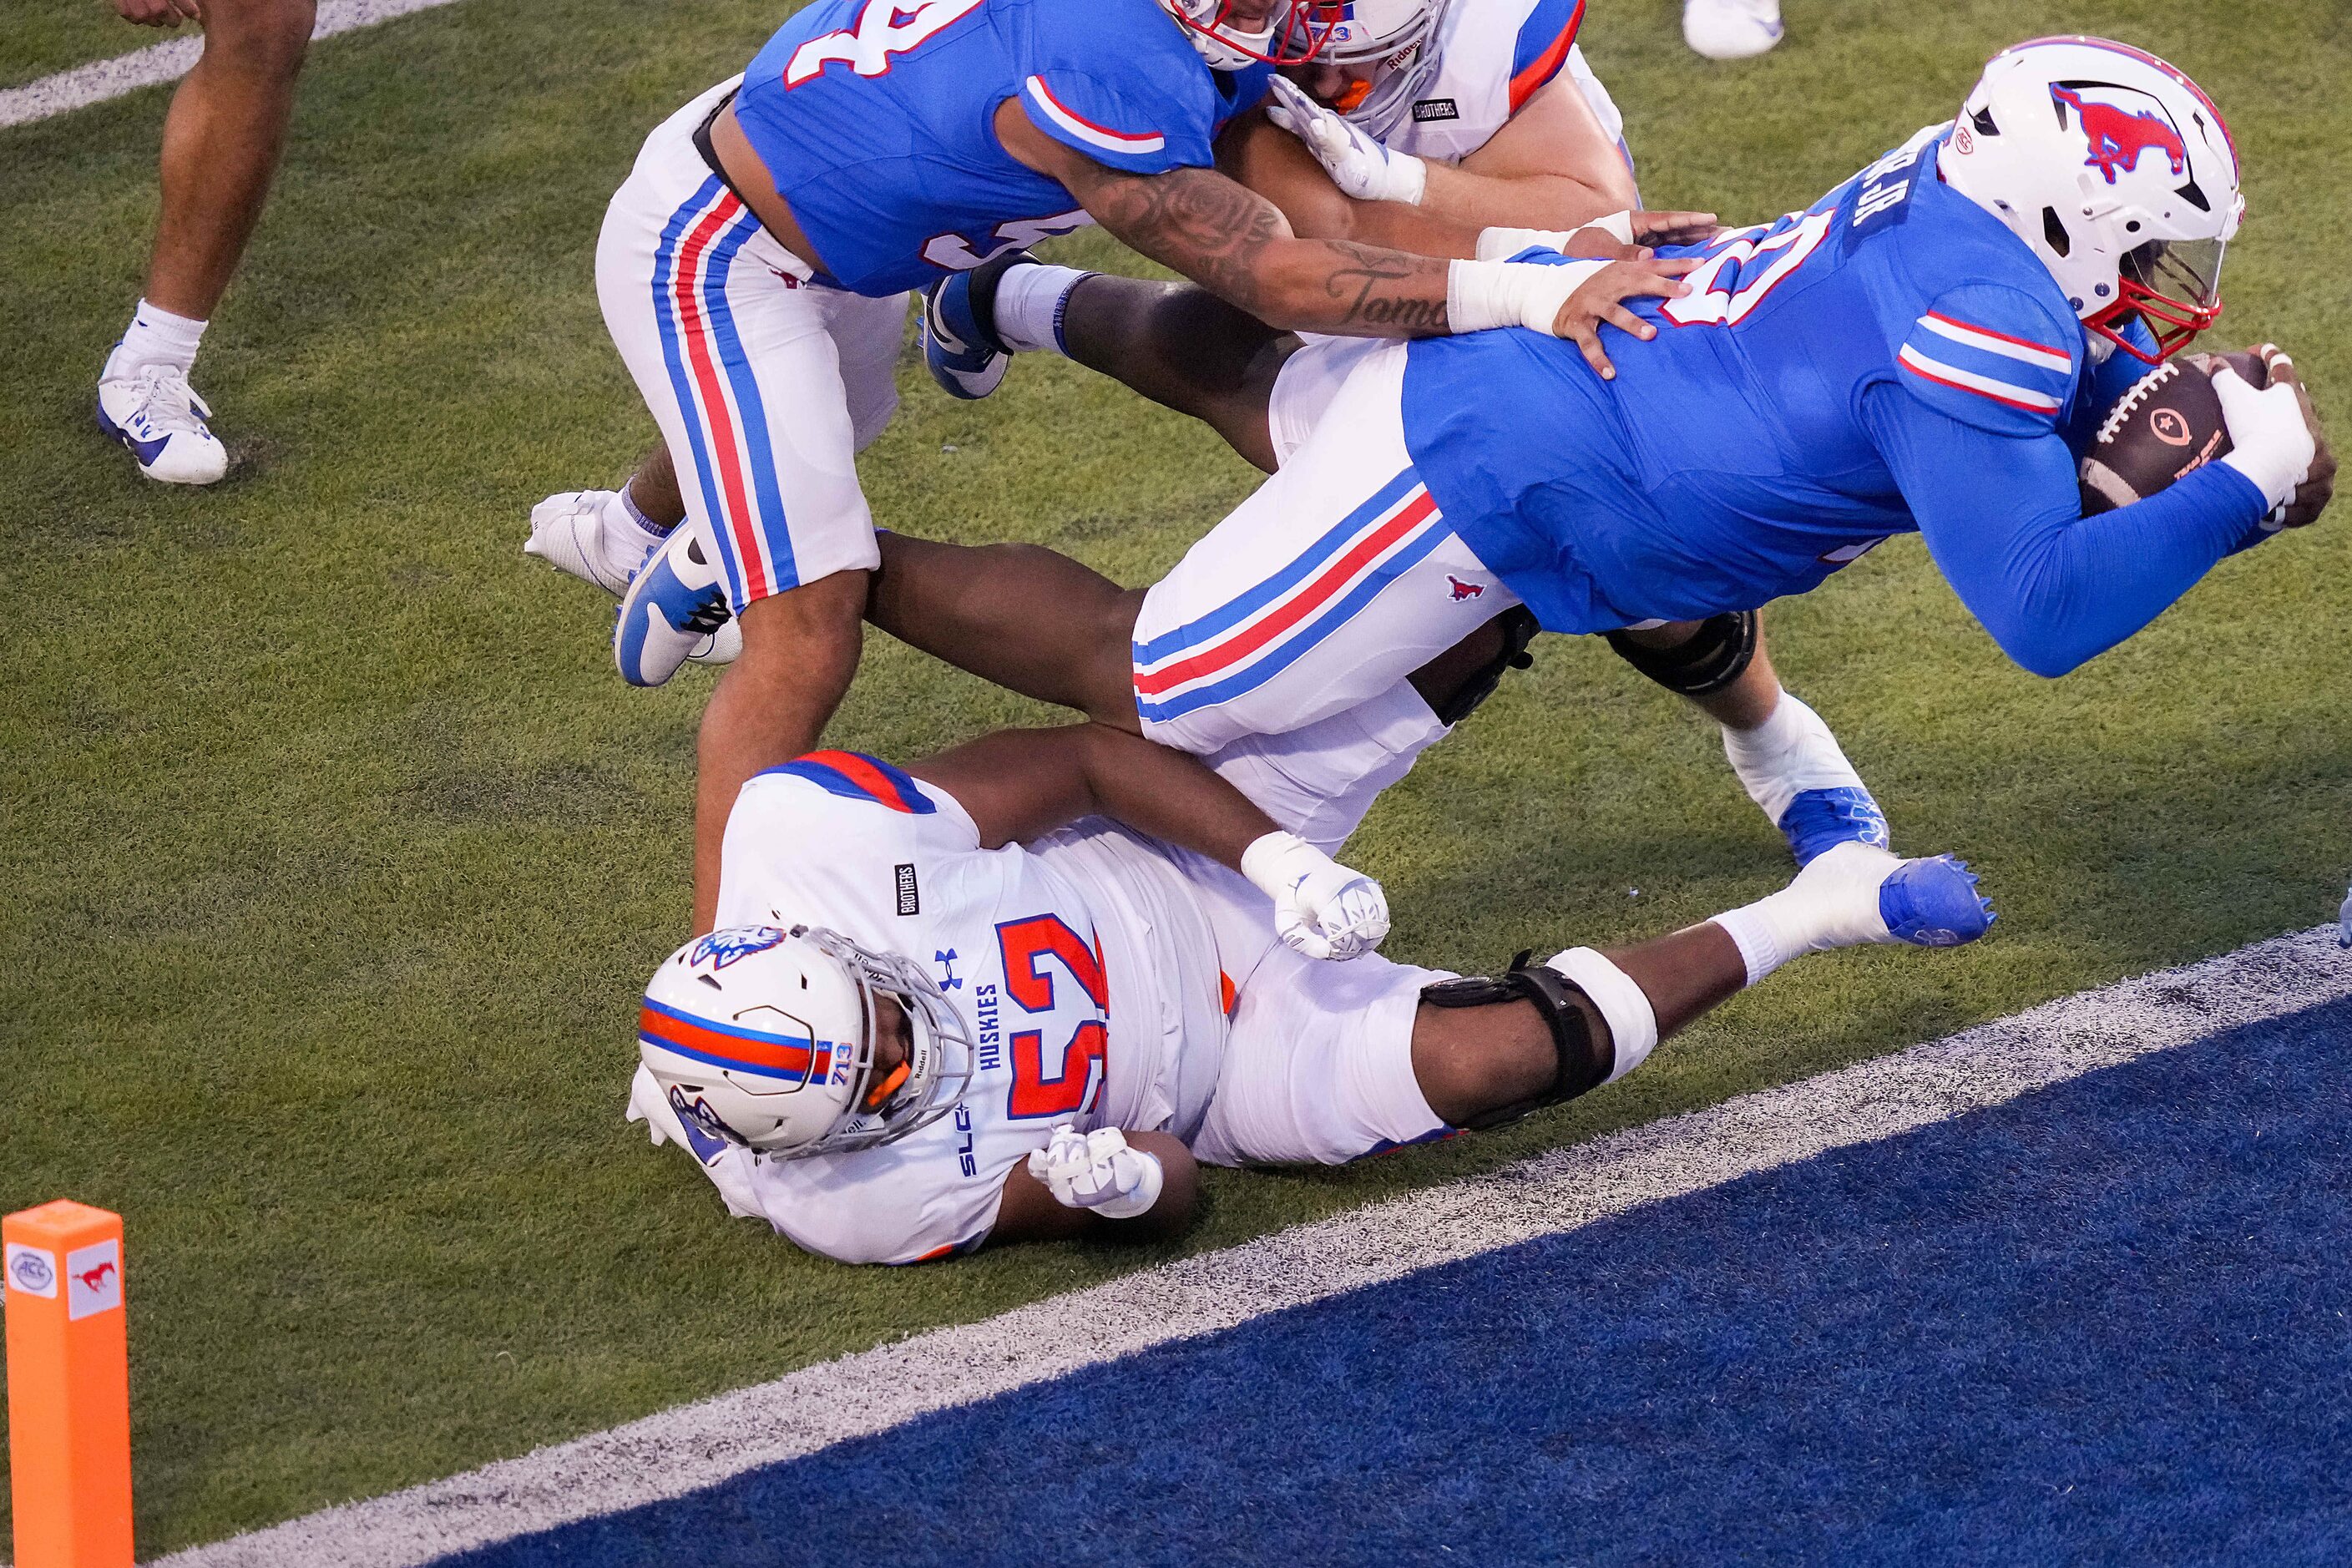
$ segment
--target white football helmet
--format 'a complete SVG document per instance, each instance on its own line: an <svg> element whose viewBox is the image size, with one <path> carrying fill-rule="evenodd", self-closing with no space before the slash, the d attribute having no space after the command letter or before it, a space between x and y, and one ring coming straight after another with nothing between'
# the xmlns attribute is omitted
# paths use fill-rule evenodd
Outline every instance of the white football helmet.
<svg viewBox="0 0 2352 1568"><path fill-rule="evenodd" d="M962 1094L973 1068L972 1037L963 1019L929 975L909 959L865 948L825 928L751 926L718 930L681 947L656 972L646 992L637 1029L641 1058L682 1121L764 1153L787 1158L865 1148L900 1139L943 1116ZM910 1025L908 1059L885 1074L877 1073L877 1008L900 1006Z"/></svg>
<svg viewBox="0 0 2352 1568"><path fill-rule="evenodd" d="M2028 41L1994 56L1960 110L1938 165L1946 182L2000 220L2043 261L2088 329L2152 363L2175 351L2214 322L2222 307L2218 287L2222 256L2243 215L2238 161L2227 127L2210 99L2179 70L2146 52L2107 40L2072 36ZM2153 356L2126 342L2120 332L2134 314L2144 318L2158 346Z"/></svg>
<svg viewBox="0 0 2352 1568"><path fill-rule="evenodd" d="M1280 66L1303 64L1316 58L1324 41L1324 33L1306 26L1305 7L1292 0L1276 0L1254 26L1241 23L1234 16L1236 0L1158 0L1160 6L1184 28L1191 42L1213 70L1237 71L1257 62Z"/></svg>

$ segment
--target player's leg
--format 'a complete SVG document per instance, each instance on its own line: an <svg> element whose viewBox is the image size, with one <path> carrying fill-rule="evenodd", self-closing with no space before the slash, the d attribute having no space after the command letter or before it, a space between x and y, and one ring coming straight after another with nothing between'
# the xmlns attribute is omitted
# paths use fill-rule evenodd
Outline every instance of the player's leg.
<svg viewBox="0 0 2352 1568"><path fill-rule="evenodd" d="M837 300L793 280L807 269L771 240L694 150L692 132L726 88L723 83L656 129L609 210L597 256L598 289L608 327L676 461L687 515L637 572L623 597L613 646L625 677L638 685L660 685L700 640L733 616L743 651L714 692L700 731L697 832L697 921L706 927L715 903L717 859L727 814L745 778L811 749L856 668L868 571L877 563L870 512L857 484L854 457L860 431L845 380ZM903 335L903 309L876 312L843 335ZM853 365L888 351L865 345L850 356Z"/></svg>
<svg viewBox="0 0 2352 1568"><path fill-rule="evenodd" d="M314 19L315 0L206 0L203 57L175 89L165 121L160 165L161 209L142 297L101 374L97 416L102 429L134 452L143 474L170 482L210 483L226 472L226 452L204 424L210 411L187 384L202 335L242 257L282 155L299 74Z"/></svg>
<svg viewBox="0 0 2352 1568"><path fill-rule="evenodd" d="M1304 348L1291 366L1342 360L1349 370L1312 433L1273 475L1148 592L1136 621L1131 654L1138 713L1146 737L1205 757L1243 737L1295 731L1380 695L1449 650L1518 601L1454 531L1413 468L1403 437L1401 408L1405 352L1401 342L1363 346L1333 341Z"/></svg>
<svg viewBox="0 0 2352 1568"><path fill-rule="evenodd" d="M1818 858L1782 891L1696 926L1624 949L1571 949L1496 978L1457 978L1376 958L1320 964L1268 942L1237 985L1227 1048L1193 1152L1204 1163L1339 1163L1385 1148L1506 1123L1626 1076L1664 1040L1793 957L1871 942L1948 947L1981 936L1991 919L1963 865L1946 858L1907 861L1851 843ZM1227 926L1213 913L1223 957ZM1206 902L1240 904L1239 894Z"/></svg>
<svg viewBox="0 0 2352 1568"><path fill-rule="evenodd" d="M924 324L926 358L935 380L953 396L986 396L1001 381L1011 353L1054 352L1111 377L1156 403L1210 423L1245 458L1271 472L1278 458L1266 433L1266 408L1276 379L1297 342L1190 282L1158 282L1047 265L1018 251L941 281L927 294Z"/></svg>
<svg viewBox="0 0 2352 1568"><path fill-rule="evenodd" d="M1727 755L1744 789L1786 839L1800 866L1839 843L1858 842L1884 849L1892 847L1886 817L1822 719L1782 687L1767 651L1761 611L1623 631L1611 636L1612 646L1651 679L1687 698L1721 725Z"/></svg>
<svg viewBox="0 0 2352 1568"><path fill-rule="evenodd" d="M1014 543L968 546L887 532L877 540L882 564L874 576L866 615L876 627L943 661L1022 695L1076 710L1092 719L1131 731L1138 729L1128 647L1143 591L1125 589L1081 563L1045 546Z"/></svg>

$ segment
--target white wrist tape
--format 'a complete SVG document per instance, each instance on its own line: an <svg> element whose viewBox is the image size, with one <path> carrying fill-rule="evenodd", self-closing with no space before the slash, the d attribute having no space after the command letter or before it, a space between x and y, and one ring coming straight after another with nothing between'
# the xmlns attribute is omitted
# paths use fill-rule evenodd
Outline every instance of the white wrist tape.
<svg viewBox="0 0 2352 1568"><path fill-rule="evenodd" d="M1642 988L1620 968L1593 949L1580 948L1559 952L1546 963L1578 986L1601 1012L1611 1031L1615 1063L1607 1081L1612 1082L1637 1068L1656 1047L1660 1036L1653 1005Z"/></svg>
<svg viewBox="0 0 2352 1568"><path fill-rule="evenodd" d="M1559 311L1578 287L1611 263L1601 260L1586 260L1549 266L1488 260L1454 259L1449 266L1447 299L1449 331L1456 334L1507 326L1522 326L1550 335Z"/></svg>
<svg viewBox="0 0 2352 1568"><path fill-rule="evenodd" d="M1575 231L1506 226L1491 226L1481 229L1476 244L1476 258L1482 260L1504 260L1531 247L1566 252ZM1622 211L1596 219L1585 226L1603 229L1621 244L1633 244L1632 212Z"/></svg>
<svg viewBox="0 0 2352 1568"><path fill-rule="evenodd" d="M1295 835L1279 828L1255 840L1244 849L1239 867L1245 879L1270 897L1279 899L1299 878L1318 868L1317 862L1328 859Z"/></svg>
<svg viewBox="0 0 2352 1568"><path fill-rule="evenodd" d="M1567 231L1505 226L1491 226L1481 229L1476 243L1476 258L1482 261L1503 261L1530 247L1564 251L1569 237Z"/></svg>
<svg viewBox="0 0 2352 1568"><path fill-rule="evenodd" d="M1412 154L1389 150L1386 154L1387 173L1383 199L1409 205L1418 205L1423 201L1426 191L1427 170L1425 161Z"/></svg>
<svg viewBox="0 0 2352 1568"><path fill-rule="evenodd" d="M1158 1157L1147 1152L1129 1148L1126 1152L1132 1154L1139 1168L1136 1184L1124 1195L1096 1206L1094 1212L1112 1220L1136 1217L1149 1212L1156 1204L1164 1187L1164 1170Z"/></svg>

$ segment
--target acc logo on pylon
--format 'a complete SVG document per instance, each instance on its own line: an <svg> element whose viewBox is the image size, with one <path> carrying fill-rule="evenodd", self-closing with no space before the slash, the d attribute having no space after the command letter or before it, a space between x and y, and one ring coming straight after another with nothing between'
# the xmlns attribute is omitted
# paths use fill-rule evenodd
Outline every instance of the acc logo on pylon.
<svg viewBox="0 0 2352 1568"><path fill-rule="evenodd" d="M28 1294L54 1299L58 1292L58 1271L53 1255L42 1249L12 1243L5 1249L5 1272L9 1287Z"/></svg>

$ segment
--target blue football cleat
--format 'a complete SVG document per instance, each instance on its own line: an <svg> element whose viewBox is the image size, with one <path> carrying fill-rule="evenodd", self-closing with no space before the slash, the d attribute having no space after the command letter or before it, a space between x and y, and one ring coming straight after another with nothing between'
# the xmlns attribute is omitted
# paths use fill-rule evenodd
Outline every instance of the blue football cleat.
<svg viewBox="0 0 2352 1568"><path fill-rule="evenodd" d="M1865 787L1840 787L1806 790L1796 795L1778 823L1801 868L1837 844L1853 841L1884 849L1891 847L1891 834L1885 815Z"/></svg>
<svg viewBox="0 0 2352 1568"><path fill-rule="evenodd" d="M1976 891L1979 879L1968 870L1966 863L1948 855L1905 861L1885 879L1879 890L1879 913L1895 941L1926 947L1945 948L1962 945L1982 937L1997 917L1989 901Z"/></svg>
<svg viewBox="0 0 2352 1568"><path fill-rule="evenodd" d="M637 572L622 598L614 637L614 658L624 679L633 685L654 688L665 684L682 664L728 623L732 616L719 565L703 545L698 527L689 521L677 527Z"/></svg>
<svg viewBox="0 0 2352 1568"><path fill-rule="evenodd" d="M993 258L976 268L953 274L926 290L921 331L926 365L935 382L952 397L975 401L995 391L1010 367L1011 355L994 332L993 296L1003 273L1014 266L1032 263L1036 259L1024 249Z"/></svg>

